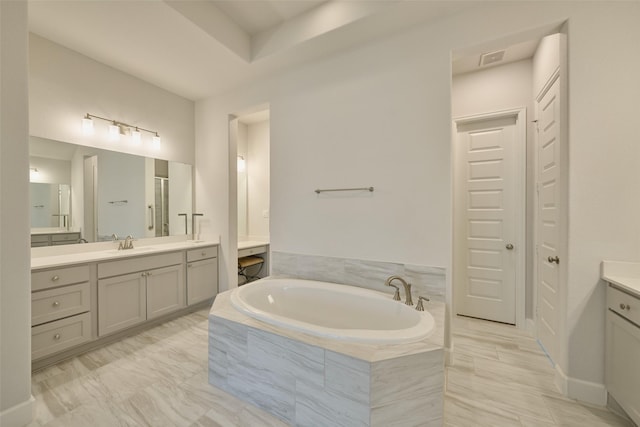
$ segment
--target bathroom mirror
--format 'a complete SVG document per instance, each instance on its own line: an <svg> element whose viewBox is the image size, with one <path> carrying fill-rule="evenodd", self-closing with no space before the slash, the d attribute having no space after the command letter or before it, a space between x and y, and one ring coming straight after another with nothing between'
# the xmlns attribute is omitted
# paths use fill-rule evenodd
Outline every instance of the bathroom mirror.
<svg viewBox="0 0 640 427"><path fill-rule="evenodd" d="M30 189L32 234L62 231L77 231L88 242L111 240L113 233L122 238L128 235L136 237L157 237L190 233L178 213L192 214L192 165L150 158L30 136L29 144L30 160Z"/></svg>

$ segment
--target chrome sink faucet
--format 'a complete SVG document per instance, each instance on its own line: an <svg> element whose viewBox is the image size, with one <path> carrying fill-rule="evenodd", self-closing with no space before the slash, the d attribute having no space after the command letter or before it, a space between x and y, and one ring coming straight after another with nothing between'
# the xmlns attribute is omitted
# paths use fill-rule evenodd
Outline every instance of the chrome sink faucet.
<svg viewBox="0 0 640 427"><path fill-rule="evenodd" d="M389 277L385 282L385 286L397 287L391 284L395 280L400 281L404 287L405 293L405 304L413 307L413 303L411 293L411 284L406 282L404 279L399 276L395 275ZM396 299L395 296L394 294L394 299Z"/></svg>
<svg viewBox="0 0 640 427"><path fill-rule="evenodd" d="M133 242L133 237L132 235L128 235L124 241L125 242L120 241L118 248L118 250L134 249Z"/></svg>

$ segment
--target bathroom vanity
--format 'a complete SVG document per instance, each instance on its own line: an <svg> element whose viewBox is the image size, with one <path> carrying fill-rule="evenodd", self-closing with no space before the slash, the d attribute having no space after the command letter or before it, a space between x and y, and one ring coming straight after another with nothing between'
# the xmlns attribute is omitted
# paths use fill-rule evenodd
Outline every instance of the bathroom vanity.
<svg viewBox="0 0 640 427"><path fill-rule="evenodd" d="M214 242L183 241L137 247L131 250L103 249L107 244L98 244L101 250L32 257L32 367L36 369L103 343L114 340L132 332L135 327L140 329L209 304L218 291L218 245Z"/></svg>
<svg viewBox="0 0 640 427"><path fill-rule="evenodd" d="M607 284L606 344L606 354L605 381L608 392L636 424L640 424L640 370L636 367L640 358L640 263L602 261L602 278Z"/></svg>

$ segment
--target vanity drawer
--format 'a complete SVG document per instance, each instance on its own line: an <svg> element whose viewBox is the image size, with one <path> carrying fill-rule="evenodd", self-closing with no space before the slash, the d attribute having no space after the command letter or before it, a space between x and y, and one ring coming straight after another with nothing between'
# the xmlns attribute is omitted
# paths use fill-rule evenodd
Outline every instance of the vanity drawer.
<svg viewBox="0 0 640 427"><path fill-rule="evenodd" d="M51 237L51 241L55 244L57 243L55 242L72 243L76 243L79 241L80 237L80 233L74 233L66 233L52 234Z"/></svg>
<svg viewBox="0 0 640 427"><path fill-rule="evenodd" d="M89 283L85 282L77 285L71 285L44 291L34 292L31 295L32 305L31 303L32 326L33 326L81 313L86 312L90 310L90 301L89 294L90 290Z"/></svg>
<svg viewBox="0 0 640 427"><path fill-rule="evenodd" d="M61 286L89 281L90 280L89 265L84 265L82 266L54 269L43 271L36 271L31 274L31 290L36 291Z"/></svg>
<svg viewBox="0 0 640 427"><path fill-rule="evenodd" d="M607 289L607 295L608 307L613 311L630 320L640 326L640 299L618 289L611 285L609 285Z"/></svg>
<svg viewBox="0 0 640 427"><path fill-rule="evenodd" d="M91 321L89 313L85 313L37 326L32 328L32 361L43 357L89 341L91 338Z"/></svg>
<svg viewBox="0 0 640 427"><path fill-rule="evenodd" d="M192 262L204 259L212 258L217 256L217 246L210 246L208 247L204 247L187 251L187 262Z"/></svg>
<svg viewBox="0 0 640 427"><path fill-rule="evenodd" d="M183 263L183 252L171 252L156 255L140 256L135 256L131 258L116 261L102 262L98 264L98 277L103 278L116 276L143 271L175 265Z"/></svg>
<svg viewBox="0 0 640 427"><path fill-rule="evenodd" d="M257 254L267 253L267 247L265 246L256 246L258 247L254 247L243 249L239 249L238 252L238 258L240 258Z"/></svg>
<svg viewBox="0 0 640 427"><path fill-rule="evenodd" d="M49 236L45 234L46 235L36 235L32 234L31 237L31 242L32 244L37 243L48 245L49 241Z"/></svg>

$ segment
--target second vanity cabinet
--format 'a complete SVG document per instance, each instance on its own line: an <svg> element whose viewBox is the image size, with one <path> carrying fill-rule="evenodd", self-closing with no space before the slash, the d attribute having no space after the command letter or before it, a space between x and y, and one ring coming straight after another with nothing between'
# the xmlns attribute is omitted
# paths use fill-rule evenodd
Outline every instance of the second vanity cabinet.
<svg viewBox="0 0 640 427"><path fill-rule="evenodd" d="M98 264L98 335L103 336L129 327L145 321L177 310L185 306L184 296L185 292L184 283L183 252L173 252L164 254L132 258L124 260L106 262Z"/></svg>
<svg viewBox="0 0 640 427"><path fill-rule="evenodd" d="M640 423L640 369L636 366L640 360L640 296L632 294L609 283L607 289L607 296L606 357L606 385L608 391L636 423Z"/></svg>
<svg viewBox="0 0 640 427"><path fill-rule="evenodd" d="M217 253L217 247L207 247L209 248L196 249L187 251L187 303L191 305L210 298L217 294L218 288L217 278L218 276Z"/></svg>

